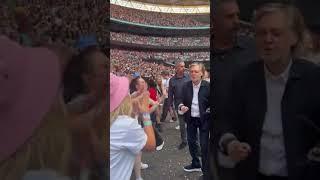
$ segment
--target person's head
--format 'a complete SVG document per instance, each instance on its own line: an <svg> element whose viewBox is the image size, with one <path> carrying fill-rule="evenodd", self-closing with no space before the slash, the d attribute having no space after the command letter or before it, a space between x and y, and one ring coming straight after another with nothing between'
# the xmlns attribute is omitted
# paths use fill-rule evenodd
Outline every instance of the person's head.
<svg viewBox="0 0 320 180"><path fill-rule="evenodd" d="M168 79L170 74L169 71L166 70L162 72L162 75L164 79Z"/></svg>
<svg viewBox="0 0 320 180"><path fill-rule="evenodd" d="M147 83L149 88L154 88L158 85L157 84L155 77L150 77L148 81L148 83Z"/></svg>
<svg viewBox="0 0 320 180"><path fill-rule="evenodd" d="M80 94L84 94L91 93L95 94L95 96L99 97L105 96L106 83L106 79L108 59L99 49L95 48L90 48L83 51L72 59L68 65L64 74L64 84L66 88L67 94L67 101Z"/></svg>
<svg viewBox="0 0 320 180"><path fill-rule="evenodd" d="M141 93L145 91L148 87L146 82L142 77L138 77L140 78L137 78L136 83L136 90Z"/></svg>
<svg viewBox="0 0 320 180"><path fill-rule="evenodd" d="M175 68L176 74L181 75L183 75L185 70L185 63L182 61L178 61L175 66Z"/></svg>
<svg viewBox="0 0 320 180"><path fill-rule="evenodd" d="M303 18L298 9L291 5L276 3L272 3L263 5L256 10L254 16L254 20L256 35L256 41L258 56L266 63L272 63L270 64L279 63L286 63L298 50L299 44L303 43L304 34L305 30L304 22Z"/></svg>
<svg viewBox="0 0 320 180"><path fill-rule="evenodd" d="M70 136L65 111L63 104L60 100L60 83L61 79L60 66L58 58L54 53L44 48L25 48L5 38L0 37L0 82L1 86L0 91L0 114L2 125L0 141L0 176L2 180L22 179L22 176L30 169L36 170L49 168L63 174L67 173L71 147Z"/></svg>
<svg viewBox="0 0 320 180"><path fill-rule="evenodd" d="M132 110L132 102L131 98L129 94L129 80L125 77L120 77L113 75L115 74L110 74L110 126L116 120L118 116L122 115L131 116Z"/></svg>
<svg viewBox="0 0 320 180"><path fill-rule="evenodd" d="M213 18L212 22L214 31L218 32L223 33L228 36L234 36L238 33L240 23L239 16L240 11L238 5L237 0L214 0L213 3L213 7L212 18Z"/></svg>
<svg viewBox="0 0 320 180"><path fill-rule="evenodd" d="M196 84L200 82L201 81L205 71L204 65L200 63L192 63L191 65L190 63L189 69L190 77L192 82Z"/></svg>

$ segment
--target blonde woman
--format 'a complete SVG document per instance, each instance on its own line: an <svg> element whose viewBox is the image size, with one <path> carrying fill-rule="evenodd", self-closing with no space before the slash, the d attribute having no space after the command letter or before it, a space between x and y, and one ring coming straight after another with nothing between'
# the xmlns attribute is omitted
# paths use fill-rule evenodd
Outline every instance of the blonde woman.
<svg viewBox="0 0 320 180"><path fill-rule="evenodd" d="M123 77L118 77L110 73L110 143L110 180L129 180L132 172L136 156L141 152L141 150L147 151L151 151L155 150L155 139L151 120L147 118L144 118L143 121L144 128L142 129L137 120L131 117L132 113L132 100L129 94L129 82L127 78Z"/></svg>
<svg viewBox="0 0 320 180"><path fill-rule="evenodd" d="M2 124L0 131L0 174L1 180L35 180L40 179L55 180L70 179L67 176L71 150L70 136L65 112L60 92L60 82L61 76L58 58L51 52L43 48L26 48L21 46L5 37L0 37L0 81L1 85L0 92L0 106L2 110L0 114Z"/></svg>
<svg viewBox="0 0 320 180"><path fill-rule="evenodd" d="M163 109L163 105L165 97L169 96L168 95L166 91L162 82L162 77L160 76L158 76L156 81L156 85L157 97L161 97L158 99L162 102L160 102L160 106L161 107L157 108L156 113L156 128L160 131L158 132L162 132L163 131L161 121L160 122L161 114Z"/></svg>

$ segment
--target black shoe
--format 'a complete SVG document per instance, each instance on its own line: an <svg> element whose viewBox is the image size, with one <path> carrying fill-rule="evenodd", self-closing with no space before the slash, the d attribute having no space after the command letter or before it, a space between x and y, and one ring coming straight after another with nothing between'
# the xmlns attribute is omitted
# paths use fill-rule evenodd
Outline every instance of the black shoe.
<svg viewBox="0 0 320 180"><path fill-rule="evenodd" d="M179 150L184 149L187 145L187 143L183 142L178 146L178 148Z"/></svg>
<svg viewBox="0 0 320 180"><path fill-rule="evenodd" d="M184 171L189 172L201 172L202 170L201 171L201 166L195 166L191 164L191 165L186 166L184 167Z"/></svg>

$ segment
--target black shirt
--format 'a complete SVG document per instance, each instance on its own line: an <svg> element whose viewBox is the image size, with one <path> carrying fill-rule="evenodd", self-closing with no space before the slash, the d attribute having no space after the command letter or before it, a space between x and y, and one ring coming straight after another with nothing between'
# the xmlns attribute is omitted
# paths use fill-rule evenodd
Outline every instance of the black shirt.
<svg viewBox="0 0 320 180"><path fill-rule="evenodd" d="M211 78L211 103L212 101L211 108L211 113L213 113L213 122L215 119L219 119L219 117L224 110L230 98L231 82L237 71L238 71L247 65L251 62L256 61L257 58L255 46L253 40L247 37L239 36L234 47L233 48L224 50L214 49L211 50L210 70ZM216 129L220 127L218 127L211 127ZM216 125L214 122L214 126Z"/></svg>

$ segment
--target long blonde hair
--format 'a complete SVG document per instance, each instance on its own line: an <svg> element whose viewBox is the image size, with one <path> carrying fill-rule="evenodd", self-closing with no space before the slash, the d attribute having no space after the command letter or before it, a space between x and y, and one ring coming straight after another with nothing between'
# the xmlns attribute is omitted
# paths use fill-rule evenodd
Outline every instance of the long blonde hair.
<svg viewBox="0 0 320 180"><path fill-rule="evenodd" d="M50 110L43 119L40 125L34 132L31 138L9 158L0 163L0 174L1 180L20 180L23 176L28 170L51 169L65 176L68 172L68 169L71 151L71 141L65 112L61 101L59 101L52 105Z"/></svg>
<svg viewBox="0 0 320 180"><path fill-rule="evenodd" d="M112 112L110 112L110 127L117 118L118 116L123 115L131 116L132 112L132 100L130 95L127 95L122 101L118 108L117 108Z"/></svg>

